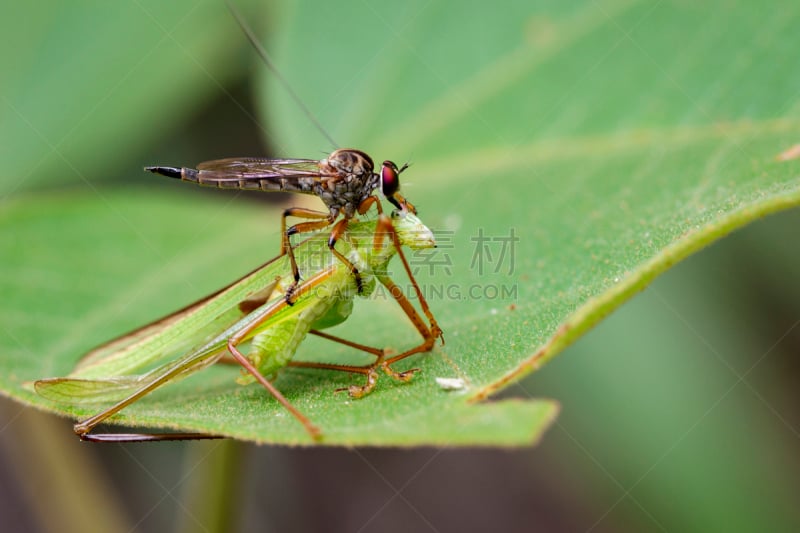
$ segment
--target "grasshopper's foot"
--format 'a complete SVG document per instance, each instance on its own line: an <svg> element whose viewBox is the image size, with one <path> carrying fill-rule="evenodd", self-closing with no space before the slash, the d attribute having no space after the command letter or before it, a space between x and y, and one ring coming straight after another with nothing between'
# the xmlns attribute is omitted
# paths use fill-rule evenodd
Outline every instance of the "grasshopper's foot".
<svg viewBox="0 0 800 533"><path fill-rule="evenodd" d="M397 372L392 369L388 364L384 363L381 366L383 370L386 374L390 376L394 379L403 382L409 382L416 373L421 370L418 368L413 368L409 370L401 372Z"/></svg>
<svg viewBox="0 0 800 533"><path fill-rule="evenodd" d="M370 369L366 375L367 379L366 383L362 386L352 385L348 387L336 389L335 393L347 391L351 398L358 399L370 393L375 388L378 377L378 372L374 369Z"/></svg>
<svg viewBox="0 0 800 533"><path fill-rule="evenodd" d="M81 421L73 425L73 430L75 434L80 438L80 440L84 441L88 440L86 435L92 430L88 427Z"/></svg>
<svg viewBox="0 0 800 533"><path fill-rule="evenodd" d="M321 442L323 439L323 433L316 425L310 424L305 428L314 442Z"/></svg>

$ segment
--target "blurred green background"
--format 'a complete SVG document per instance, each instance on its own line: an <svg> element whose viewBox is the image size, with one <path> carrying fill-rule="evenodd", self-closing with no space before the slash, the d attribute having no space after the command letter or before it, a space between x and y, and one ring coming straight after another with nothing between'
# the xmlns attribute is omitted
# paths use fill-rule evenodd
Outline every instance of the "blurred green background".
<svg viewBox="0 0 800 533"><path fill-rule="evenodd" d="M85 531L88 523L101 531L213 530L453 531L492 529L565 531L795 531L800 525L799 492L797 353L800 345L800 216L796 209L752 224L671 270L539 372L503 394L523 397L551 397L561 401L562 413L539 447L519 450L304 450L260 447L230 442L96 446L77 443L67 422L3 400L0 437L0 515L9 530ZM798 8L789 4L757 9L753 3L721 2L700 7L687 2L597 2L565 6L552 2L510 4L494 11L506 12L493 18L477 5L411 4L407 7L284 3L240 6L301 96L330 79L329 100L312 104L336 139L369 138L381 127L391 128L409 107L423 105L409 96L383 103L373 95L373 85L405 82L391 74L399 61L453 65L438 72L438 82L468 77L518 40L520 34L545 48L557 35L548 20L575 15L576 32L594 16L599 27L620 29L620 40L592 51L596 56L559 67L559 57L543 57L550 79L537 79L530 109L495 109L491 114L464 118L518 143L543 116L553 124L548 132L554 139L666 123L704 123L759 114L747 102L763 102L765 90L774 116L796 114L799 87L780 73L793 68ZM146 189L170 201L182 185L144 179L140 167L155 163L190 163L234 154L312 156L331 147L275 93L275 87L221 2L177 2L4 6L0 31L6 44L0 53L0 212L40 194L51 202L97 193L110 210L124 210L119 193L135 195ZM433 123L382 136L386 145L374 153L398 153L416 161L429 157L427 150L447 150ZM410 52L394 43L414 32L472 36L456 46ZM700 76L692 50L714 48L721 64L732 66L710 81ZM626 56L641 54L669 61L670 71L625 72ZM210 192L207 198L227 206L287 200ZM686 98L685 116L651 95L664 85ZM321 31L335 10L372 24ZM666 38L639 50L623 37L657 28ZM612 113L633 85L644 96L623 119ZM588 74L607 75L609 83L590 93L570 90ZM159 313L151 307L133 310L130 327ZM634 20L647 22L630 28L615 15L640 9ZM46 279L19 280L41 288L40 299L54 292ZM361 48L366 63L347 62L347 46ZM507 32L496 32L512 12L522 21ZM564 53L590 57L579 38ZM113 243L97 243L108 249L109 263L97 268L114 269ZM253 248L259 258L274 250L273 242ZM559 97L559 110L549 113L542 103ZM3 316L15 320L25 309L3 309ZM748 86L736 76L749 72L757 81ZM591 123L577 109L597 109ZM453 146L469 145L472 139L452 139ZM383 74L366 80L361 71Z"/></svg>

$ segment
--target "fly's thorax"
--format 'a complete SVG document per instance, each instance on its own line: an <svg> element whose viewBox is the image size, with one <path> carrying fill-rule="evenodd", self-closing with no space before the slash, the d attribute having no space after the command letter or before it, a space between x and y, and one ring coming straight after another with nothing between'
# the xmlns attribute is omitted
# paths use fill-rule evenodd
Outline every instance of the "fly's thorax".
<svg viewBox="0 0 800 533"><path fill-rule="evenodd" d="M320 169L322 176L315 192L332 211L343 212L346 218L353 217L359 205L378 187L380 178L374 171L374 164L371 158L364 152L353 149L340 149L335 151L327 158L320 161Z"/></svg>
<svg viewBox="0 0 800 533"><path fill-rule="evenodd" d="M360 150L352 149L336 149L328 158L321 161L321 165L325 165L339 173L346 175L360 176L373 174L374 170L374 164L370 156Z"/></svg>

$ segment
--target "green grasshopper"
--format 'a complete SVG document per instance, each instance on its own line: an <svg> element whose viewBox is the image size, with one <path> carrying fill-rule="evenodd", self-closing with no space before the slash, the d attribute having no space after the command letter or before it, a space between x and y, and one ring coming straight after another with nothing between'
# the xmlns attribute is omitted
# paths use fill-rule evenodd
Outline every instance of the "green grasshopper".
<svg viewBox="0 0 800 533"><path fill-rule="evenodd" d="M214 435L191 433L155 434L90 434L96 426L161 386L199 371L221 360L228 354L247 372L239 382L258 381L302 424L314 440L323 438L320 429L290 403L270 381L278 371L287 366L318 368L362 374L366 379L363 385L353 385L346 389L353 398L363 397L375 387L380 370L400 381L408 381L418 369L399 372L391 368L394 363L411 355L430 350L442 334L413 276L401 246L419 249L435 247L435 240L431 231L409 210L395 210L390 217L381 213L376 220L353 222L341 240L346 263L329 253L327 235L317 233L294 247L294 264L286 251L228 286L174 313L96 348L84 356L69 376L37 380L33 385L39 394L57 402L78 405L114 404L96 414L75 424L74 431L82 440L116 442L220 438ZM320 331L345 321L351 313L355 295L367 297L375 290L376 281L382 284L406 313L423 339L419 345L391 357L383 350L351 342ZM291 361L296 349L309 333L365 351L376 357L373 363L363 366ZM386 266L395 254L399 254L428 323L389 277ZM297 286L295 282L295 267L300 271L302 282ZM249 351L245 355L239 348L249 343ZM358 269L360 280L352 273L351 265Z"/></svg>

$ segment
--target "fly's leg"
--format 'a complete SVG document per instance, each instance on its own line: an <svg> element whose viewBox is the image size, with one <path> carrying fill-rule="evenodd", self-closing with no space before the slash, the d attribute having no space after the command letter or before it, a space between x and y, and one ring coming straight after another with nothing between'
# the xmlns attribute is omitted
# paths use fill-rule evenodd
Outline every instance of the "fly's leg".
<svg viewBox="0 0 800 533"><path fill-rule="evenodd" d="M330 214L304 208L299 208L295 207L284 210L281 220L281 231L282 237L280 255L288 254L292 271L294 282L286 294L286 299L289 304L294 304L294 299L293 295L300 281L300 275L290 238L293 235L315 231L329 226L333 223L334 219ZM286 220L289 216L310 219L313 221L299 223L287 228Z"/></svg>
<svg viewBox="0 0 800 533"><path fill-rule="evenodd" d="M348 259L337 250L335 248L336 243L346 232L349 220L345 218L339 221L334 227L328 241L328 246L330 250L350 271L354 278L357 290L360 295L363 291L363 284L362 279L358 270Z"/></svg>
<svg viewBox="0 0 800 533"><path fill-rule="evenodd" d="M296 300L295 293L300 282L300 275L290 238L293 235L315 231L332 225L335 217L325 213L303 208L289 208L284 211L281 224L282 230L282 237L281 254L288 253L294 281L291 287L286 291L286 300L291 306ZM348 219L344 218L334 225L328 241L328 246L333 255L347 267L354 276L359 294L363 291L362 279L356 267L334 247L336 243L346 231L348 224ZM305 218L315 220L296 224L286 229L286 218L290 216Z"/></svg>

